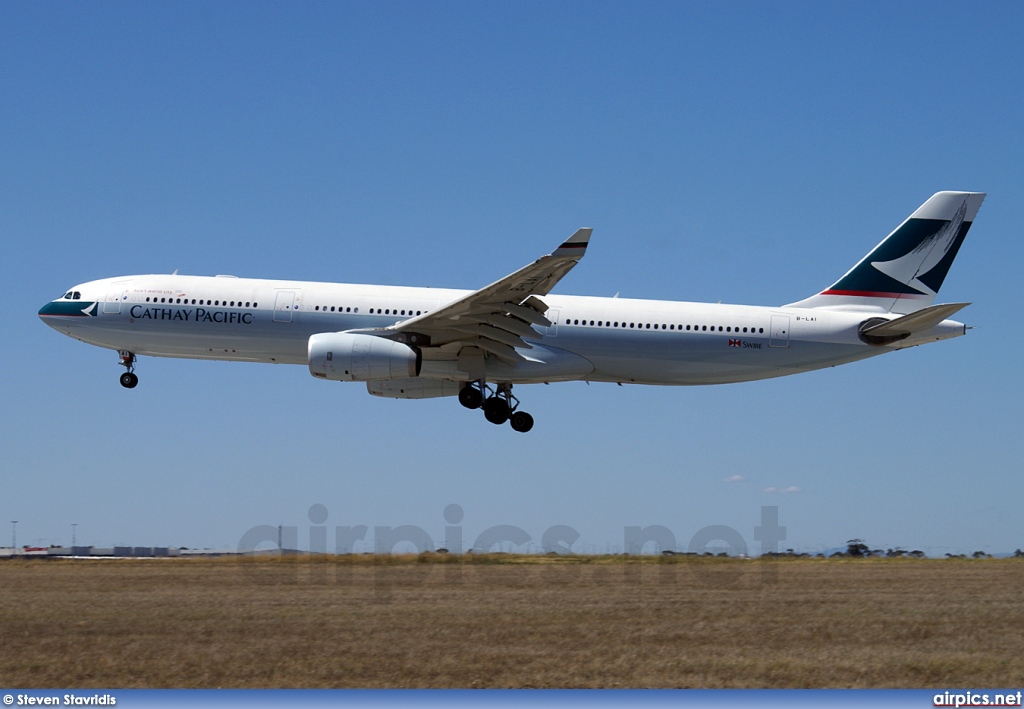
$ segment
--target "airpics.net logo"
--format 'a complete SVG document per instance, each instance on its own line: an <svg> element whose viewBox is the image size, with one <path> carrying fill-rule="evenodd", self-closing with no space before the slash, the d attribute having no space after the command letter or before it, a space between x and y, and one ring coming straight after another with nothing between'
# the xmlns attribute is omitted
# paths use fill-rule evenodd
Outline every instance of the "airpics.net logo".
<svg viewBox="0 0 1024 709"><path fill-rule="evenodd" d="M551 525L537 539L516 525L492 525L478 534L468 545L462 524L465 514L460 504L448 504L442 512L445 524L440 547L424 528L415 525L375 526L371 537L369 525L336 525L329 536L327 506L314 503L307 512L311 525L301 540L298 526L257 525L245 532L237 547L244 560L259 555L291 556L298 561L322 561L329 555L367 557L374 568L385 568L396 555L412 555L441 563L419 564L421 574L429 574L443 566L444 582L460 583L486 556L518 550L526 557L581 555L573 546L582 538L579 532L569 525ZM761 558L755 569L741 564L678 564L686 557L731 557L732 561L750 559L747 542L739 531L727 525L712 525L700 528L683 548L673 531L662 525L628 525L623 528L621 553L608 554L625 558L629 563L584 571L577 565L564 573L593 574L595 580L640 584L645 578L640 567L655 568L653 580L657 583L671 583L687 572L700 584L721 589L735 586L753 572L762 584L775 584L778 578L778 563L772 563L782 541L786 540L786 527L779 525L778 506L761 506L759 524L752 525L753 538L758 544ZM328 564L292 564L298 582L300 568L308 565L307 582L330 583ZM541 565L523 564L520 570L522 575L540 581L565 582ZM351 564L335 568L334 579L338 584L351 579ZM240 564L256 581L263 580L255 564ZM333 548L329 548L328 537L333 536ZM538 540L541 550L532 552Z"/></svg>
<svg viewBox="0 0 1024 709"><path fill-rule="evenodd" d="M1012 707L1021 707L1024 695L1022 691L985 693L969 691L963 692L954 692L946 691L939 694L935 694L933 698L933 706L940 707L997 707L1001 706Z"/></svg>

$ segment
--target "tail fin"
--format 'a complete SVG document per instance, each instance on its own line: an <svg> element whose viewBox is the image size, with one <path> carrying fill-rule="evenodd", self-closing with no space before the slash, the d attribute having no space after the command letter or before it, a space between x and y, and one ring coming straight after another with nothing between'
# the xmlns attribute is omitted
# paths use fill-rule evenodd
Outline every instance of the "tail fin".
<svg viewBox="0 0 1024 709"><path fill-rule="evenodd" d="M986 195L982 192L938 192L930 198L866 256L833 285L816 295L788 306L806 308L833 307L867 309L903 314L914 312L932 305L948 271Z"/></svg>

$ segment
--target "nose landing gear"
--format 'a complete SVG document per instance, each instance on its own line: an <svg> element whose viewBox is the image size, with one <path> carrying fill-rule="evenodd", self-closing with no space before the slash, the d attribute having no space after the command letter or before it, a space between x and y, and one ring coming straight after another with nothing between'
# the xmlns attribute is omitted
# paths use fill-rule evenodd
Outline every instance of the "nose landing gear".
<svg viewBox="0 0 1024 709"><path fill-rule="evenodd" d="M486 419L493 424L500 425L508 422L515 431L525 433L532 429L535 421L530 414L518 410L519 400L511 393L512 384L507 382L499 383L495 392L491 393L490 389L482 379L481 381L466 383L460 391L458 397L461 404L465 407L471 409L482 408Z"/></svg>
<svg viewBox="0 0 1024 709"><path fill-rule="evenodd" d="M120 384L125 388L131 389L136 387L139 381L138 377L134 372L134 367L136 359L134 353L127 351L118 351L121 360L120 364L125 367L127 371L120 376Z"/></svg>

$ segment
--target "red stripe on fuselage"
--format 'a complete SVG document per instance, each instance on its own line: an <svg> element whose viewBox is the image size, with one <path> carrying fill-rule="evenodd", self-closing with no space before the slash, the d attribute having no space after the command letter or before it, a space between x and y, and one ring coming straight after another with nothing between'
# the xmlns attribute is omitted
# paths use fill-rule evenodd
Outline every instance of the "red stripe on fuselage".
<svg viewBox="0 0 1024 709"><path fill-rule="evenodd" d="M927 297L923 294L915 293L902 293L880 292L867 291L845 290L825 290L820 295L832 295L837 296L860 297L891 298L920 298Z"/></svg>

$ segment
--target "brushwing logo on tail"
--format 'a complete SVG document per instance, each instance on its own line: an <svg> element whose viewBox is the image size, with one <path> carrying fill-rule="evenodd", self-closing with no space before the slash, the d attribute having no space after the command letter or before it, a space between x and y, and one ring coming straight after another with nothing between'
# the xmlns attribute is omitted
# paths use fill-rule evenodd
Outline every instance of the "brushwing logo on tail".
<svg viewBox="0 0 1024 709"><path fill-rule="evenodd" d="M870 264L880 272L899 282L914 288L921 293L934 296L937 291L921 281L920 277L925 276L935 268L946 256L955 243L964 221L967 209L967 202L965 198L953 218L932 234L927 236L908 253L901 257L888 261L875 261Z"/></svg>

